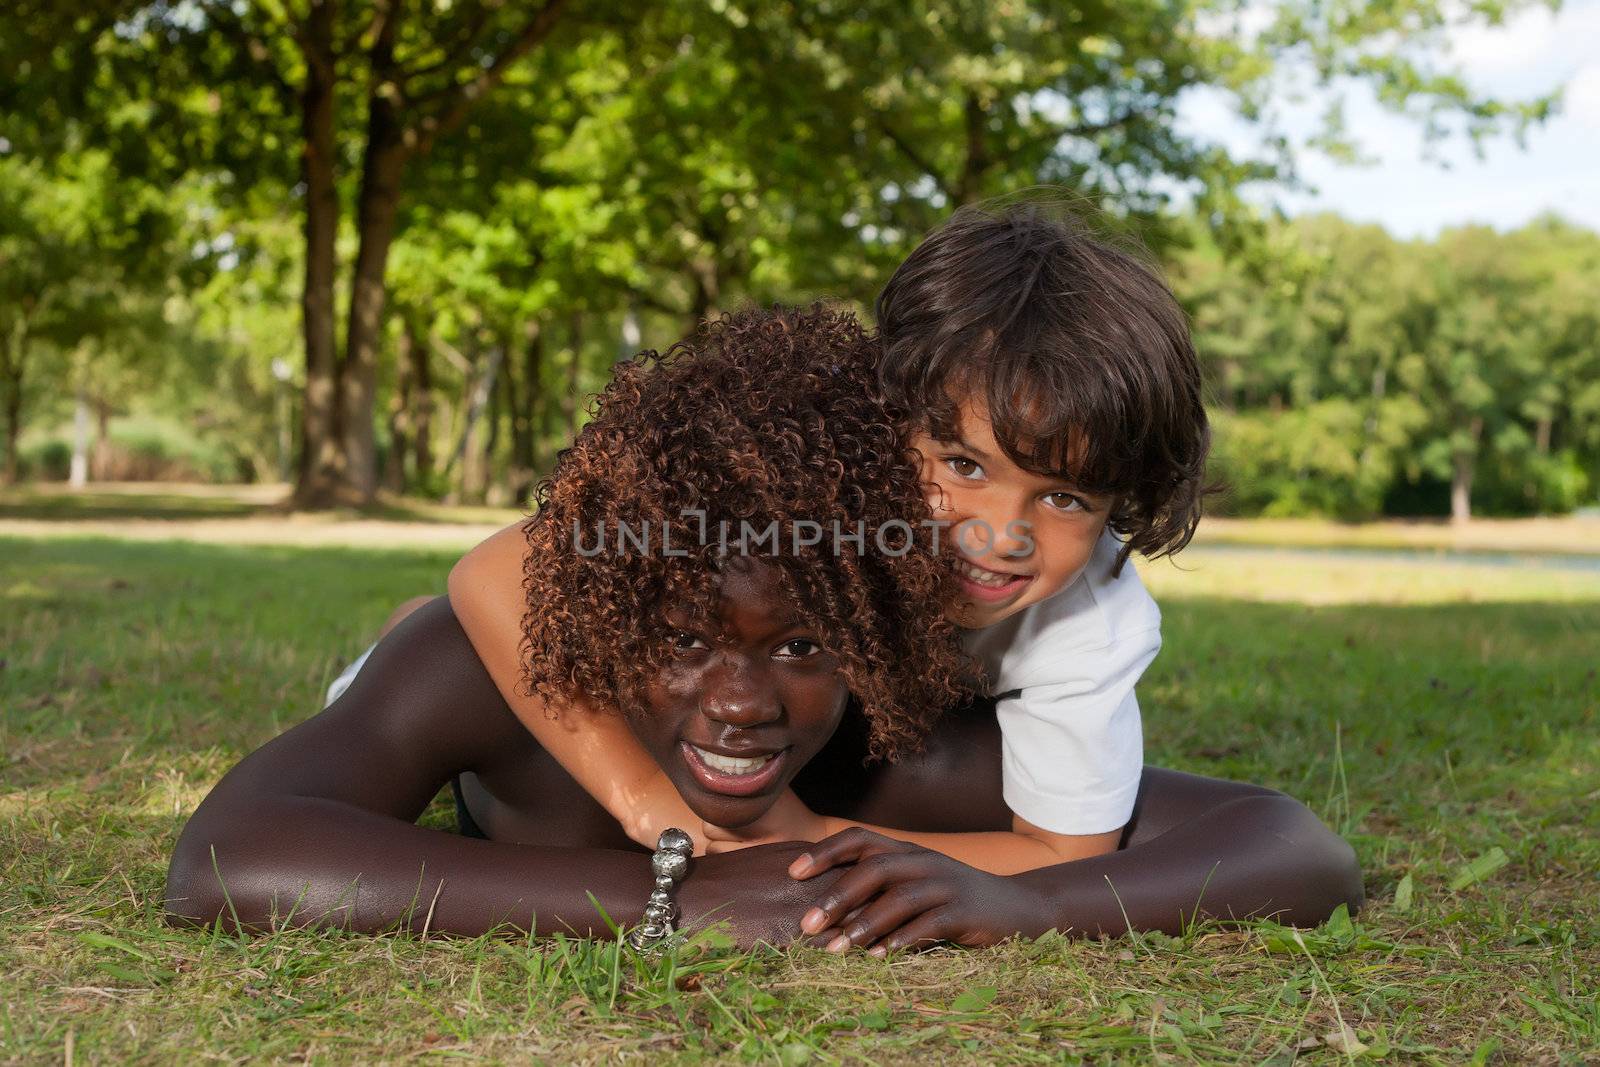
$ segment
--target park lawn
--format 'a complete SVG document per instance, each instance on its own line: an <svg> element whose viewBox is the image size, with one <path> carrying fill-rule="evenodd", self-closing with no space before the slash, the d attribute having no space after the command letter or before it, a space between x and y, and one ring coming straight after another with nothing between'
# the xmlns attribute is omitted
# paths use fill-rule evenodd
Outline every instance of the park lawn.
<svg viewBox="0 0 1600 1067"><path fill-rule="evenodd" d="M157 1062L220 1059L401 1060L468 1055L495 1060L608 1061L612 1058L1032 1062L1089 1057L1335 1061L1353 1054L1442 1061L1591 1061L1600 1054L1598 901L1600 573L1196 551L1183 565L1145 568L1164 605L1166 646L1141 688L1150 762L1266 783L1300 796L1355 843L1367 876L1368 908L1299 936L1268 923L1202 924L1181 938L1148 936L1095 944L1057 937L981 951L943 950L883 962L801 949L741 954L706 942L646 965L604 943L293 933L247 937L166 927L158 904L167 856L185 817L232 761L316 707L320 690L399 598L441 588L451 553L0 536L0 1062Z"/></svg>

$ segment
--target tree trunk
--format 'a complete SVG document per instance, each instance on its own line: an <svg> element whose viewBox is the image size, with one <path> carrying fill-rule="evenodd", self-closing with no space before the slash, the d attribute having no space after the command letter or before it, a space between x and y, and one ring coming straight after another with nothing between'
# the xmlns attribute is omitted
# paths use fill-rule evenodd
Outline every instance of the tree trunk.
<svg viewBox="0 0 1600 1067"><path fill-rule="evenodd" d="M473 469L482 452L477 443L481 418L493 394L503 349L496 345L491 347L483 366L469 390L467 408L461 433L456 449L447 467L447 473L460 466L460 477L453 497L458 501L466 499L472 491L476 480L476 473Z"/></svg>
<svg viewBox="0 0 1600 1067"><path fill-rule="evenodd" d="M358 202L358 246L341 378L342 426L347 463L346 488L361 502L371 502L377 487L376 446L374 415L378 360L382 342L386 266L395 231L402 179L409 153L397 108L398 86L393 50L398 16L391 14L371 50L372 77L367 98L368 125Z"/></svg>
<svg viewBox="0 0 1600 1067"><path fill-rule="evenodd" d="M965 139L965 150L962 171L954 188L956 207L976 201L981 193L983 178L993 163L988 146L988 109L976 93L969 91L965 97L963 112Z"/></svg>
<svg viewBox="0 0 1600 1067"><path fill-rule="evenodd" d="M413 442L414 458L412 472L413 484L424 489L428 488L433 473L432 434L432 418L434 403L431 382L431 369L429 345L414 323L408 321L404 327L410 335L408 348L411 360L412 416L411 430Z"/></svg>
<svg viewBox="0 0 1600 1067"><path fill-rule="evenodd" d="M570 356L568 363L568 383L563 403L566 425L566 440L569 444L577 436L579 415L581 410L582 386L581 378L584 330L584 317L582 311L574 310L569 318L569 334ZM631 325L637 335L637 318L631 307L624 320L623 335L625 342Z"/></svg>
<svg viewBox="0 0 1600 1067"><path fill-rule="evenodd" d="M89 403L85 388L80 385L75 394L73 445L69 469L69 487L74 490L80 490L86 488L88 481L88 459L90 414Z"/></svg>
<svg viewBox="0 0 1600 1067"><path fill-rule="evenodd" d="M0 468L0 484L15 485L19 481L20 473L19 440L20 436L21 396L20 381L13 381L5 394L5 440L6 450L3 468Z"/></svg>
<svg viewBox="0 0 1600 1067"><path fill-rule="evenodd" d="M101 399L92 403L95 420L95 436L89 455L89 472L91 480L108 481L112 458L110 453L109 422L112 412L111 405Z"/></svg>
<svg viewBox="0 0 1600 1067"><path fill-rule="evenodd" d="M541 427L538 413L541 406L543 366L543 341L541 325L537 318L529 318L523 325L523 354L521 380L507 368L505 383L511 422L512 450L508 481L513 503L522 507L527 501L539 469L538 435Z"/></svg>
<svg viewBox="0 0 1600 1067"><path fill-rule="evenodd" d="M504 485L496 476L496 460L502 435L502 425L509 412L506 384L512 377L512 362L505 356L501 356L501 372L490 391L487 415L484 421L483 443L479 451L469 498L471 503L500 505L504 503ZM498 351L509 353L507 347L508 337L502 337L496 347Z"/></svg>
<svg viewBox="0 0 1600 1067"><path fill-rule="evenodd" d="M642 343L642 332L637 307L631 303L625 309L619 336L618 361L628 359L638 354Z"/></svg>
<svg viewBox="0 0 1600 1067"><path fill-rule="evenodd" d="M0 351L0 399L3 399L5 453L3 465L0 469L0 484L15 485L20 479L19 439L25 371L24 358L28 330L26 317L19 314L9 335L4 340L4 349Z"/></svg>
<svg viewBox="0 0 1600 1067"><path fill-rule="evenodd" d="M561 16L566 0L546 0L495 57L475 47L458 75L465 75L430 113L418 115L408 128L400 113L408 73L395 61L401 0L375 4L368 51L369 78L365 96L367 132L357 206L358 249L352 282L344 356L335 369L333 360L331 283L326 308L329 319L326 375L308 373L306 414L308 451L296 499L306 506L371 502L377 487L374 413L378 357L381 349L387 259L394 236L402 181L409 158L426 155L438 137L456 128L484 96L499 86L514 63L544 41ZM309 69L303 97L308 164L326 159L326 177L332 178L334 52L333 0L310 0L311 7L299 33ZM319 246L311 223L319 211L307 207L307 294L323 291L310 284ZM308 372L313 361L310 310L308 306ZM331 229L327 237L329 279L333 277ZM308 205L320 191L307 175ZM332 412L331 418L313 419L313 398L319 402L318 412ZM313 439L329 442L312 453ZM327 216L336 221L336 200Z"/></svg>
<svg viewBox="0 0 1600 1067"><path fill-rule="evenodd" d="M301 95L303 150L301 173L305 188L305 256L302 313L307 372L301 416L302 446L295 496L297 506L314 507L335 503L345 467L340 428L340 387L336 357L335 299L336 243L339 215L335 161L335 73L333 0L311 0L300 43L307 70Z"/></svg>
<svg viewBox="0 0 1600 1067"><path fill-rule="evenodd" d="M9 383L5 398L5 440L6 450L3 468L0 468L0 484L16 485L20 477L20 458L18 453L20 432L21 402L20 380Z"/></svg>
<svg viewBox="0 0 1600 1067"><path fill-rule="evenodd" d="M1535 445L1537 454L1541 456L1548 456L1551 447L1553 427L1553 420L1550 415L1540 416L1536 424Z"/></svg>
<svg viewBox="0 0 1600 1067"><path fill-rule="evenodd" d="M413 375L414 361L408 349L414 340L414 332L407 327L402 329L397 340L396 364L397 376L395 395L391 404L389 423L390 444L386 456L382 481L386 489L397 494L404 493L407 486L406 463L411 450L410 437L413 419Z"/></svg>
<svg viewBox="0 0 1600 1067"><path fill-rule="evenodd" d="M1470 499L1479 440L1484 426L1482 417L1473 417L1468 428L1469 445L1459 445L1454 453L1451 493L1451 515L1453 523L1459 525L1469 523L1471 516Z"/></svg>
<svg viewBox="0 0 1600 1067"><path fill-rule="evenodd" d="M720 270L714 254L704 259L696 259L690 262L691 279L693 286L693 296L690 321L687 325L686 335L694 332L702 322L720 315Z"/></svg>

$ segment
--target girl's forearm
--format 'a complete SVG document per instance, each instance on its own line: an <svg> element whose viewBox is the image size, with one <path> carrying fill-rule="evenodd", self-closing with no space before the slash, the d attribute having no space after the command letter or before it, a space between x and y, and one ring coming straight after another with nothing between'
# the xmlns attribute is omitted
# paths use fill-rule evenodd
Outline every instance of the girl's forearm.
<svg viewBox="0 0 1600 1067"><path fill-rule="evenodd" d="M1116 936L1128 930L1157 930L1177 934L1200 914L1218 918L1271 917L1288 924L1310 925L1323 921L1341 902L1358 909L1363 899L1360 871L1351 848L1298 801L1276 793L1232 799L1149 840L1112 853L1014 876L1036 895L1038 921L1022 923L1016 932L1034 937L1050 929L1069 930L1096 936Z"/></svg>
<svg viewBox="0 0 1600 1067"><path fill-rule="evenodd" d="M395 818L327 799L280 796L257 801L246 820L222 811L198 811L180 838L169 872L166 907L172 920L266 928L281 923L375 931L400 925L473 936L503 926L540 933L609 934L596 904L616 923L637 923L652 884L647 857L622 851L527 846L490 842L423 828Z"/></svg>

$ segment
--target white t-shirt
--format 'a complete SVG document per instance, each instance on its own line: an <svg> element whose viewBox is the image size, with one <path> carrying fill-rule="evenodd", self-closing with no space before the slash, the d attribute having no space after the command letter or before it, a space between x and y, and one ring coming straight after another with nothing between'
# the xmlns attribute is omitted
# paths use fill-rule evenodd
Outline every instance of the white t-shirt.
<svg viewBox="0 0 1600 1067"><path fill-rule="evenodd" d="M1004 798L1012 812L1042 829L1060 834L1085 835L1120 829L1130 820L1143 768L1141 717L1133 688L1160 648L1160 612L1129 562L1115 579L1110 572L1122 543L1108 530L1096 545L1083 572L1062 591L994 625L967 632L966 646L985 668L1002 734L1002 774Z"/></svg>

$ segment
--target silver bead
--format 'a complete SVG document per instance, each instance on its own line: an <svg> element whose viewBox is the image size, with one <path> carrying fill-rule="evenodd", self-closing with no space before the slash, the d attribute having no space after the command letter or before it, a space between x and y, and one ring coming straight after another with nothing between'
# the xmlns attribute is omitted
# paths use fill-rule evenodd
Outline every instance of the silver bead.
<svg viewBox="0 0 1600 1067"><path fill-rule="evenodd" d="M673 882L681 881L688 873L689 861L687 856L672 851L661 851L653 854L652 859L652 869L657 876L666 878Z"/></svg>
<svg viewBox="0 0 1600 1067"><path fill-rule="evenodd" d="M659 837L657 846L658 850L675 853L679 853L686 857L693 853L693 841L689 834L680 829L673 827L663 831Z"/></svg>

